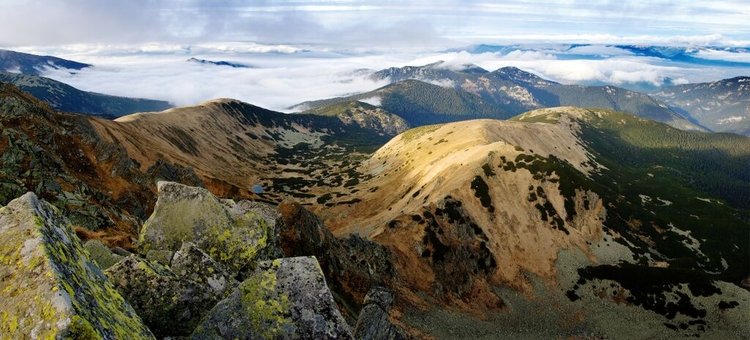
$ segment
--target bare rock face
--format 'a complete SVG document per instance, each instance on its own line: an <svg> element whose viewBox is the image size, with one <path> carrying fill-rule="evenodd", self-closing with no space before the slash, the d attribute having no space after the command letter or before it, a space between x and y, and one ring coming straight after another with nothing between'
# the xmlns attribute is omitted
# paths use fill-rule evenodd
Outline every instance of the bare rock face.
<svg viewBox="0 0 750 340"><path fill-rule="evenodd" d="M351 330L338 310L319 265L315 257L294 257L262 262L258 265L258 270L247 278L231 295L216 305L192 335L192 339L215 339L219 338L240 339L352 339Z"/></svg>
<svg viewBox="0 0 750 340"><path fill-rule="evenodd" d="M173 253L179 249L184 242L192 242L220 264L231 274L242 273L252 270L257 260L273 258L280 252L274 250L275 228L255 209L229 201L219 200L204 188L191 187L171 182L158 182L159 196L154 211L141 230L139 246L142 254L146 254L147 258L159 258L162 264L168 261Z"/></svg>
<svg viewBox="0 0 750 340"><path fill-rule="evenodd" d="M106 274L154 333L158 337L189 335L208 311L223 298L233 284L211 259L203 257L201 251L188 244L182 247L174 257L178 260L177 273L168 267L157 262L145 260L133 255L129 256L107 270ZM207 265L203 271L195 271L196 266ZM196 261L189 264L185 263L192 259Z"/></svg>
<svg viewBox="0 0 750 340"><path fill-rule="evenodd" d="M67 221L49 204L40 200L32 193L27 193L0 209L0 302L2 306L0 313L0 333L3 338L14 339L34 338L43 339L59 338L104 339L150 339L155 338L133 309L114 288L96 264L88 258L87 252Z"/></svg>
<svg viewBox="0 0 750 340"><path fill-rule="evenodd" d="M378 285L387 285L392 279L394 275L391 254L385 247L355 235L340 239L335 237L319 218L296 202L283 202L279 207L280 214L279 227L280 238L279 243L286 256L315 256L319 261L325 275L332 289L340 295L345 295L350 303L357 303L363 299L371 287ZM353 318L352 323L356 318L356 313L348 310Z"/></svg>
<svg viewBox="0 0 750 340"><path fill-rule="evenodd" d="M354 332L355 339L372 340L384 340L407 339L405 333L399 328L391 323L388 317L394 298L392 293L383 287L375 287L366 296L364 302L364 306L361 311Z"/></svg>

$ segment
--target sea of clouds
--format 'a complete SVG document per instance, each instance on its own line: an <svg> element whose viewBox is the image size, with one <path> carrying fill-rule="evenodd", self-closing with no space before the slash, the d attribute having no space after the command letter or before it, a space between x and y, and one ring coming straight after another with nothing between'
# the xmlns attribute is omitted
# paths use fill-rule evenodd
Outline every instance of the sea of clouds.
<svg viewBox="0 0 750 340"><path fill-rule="evenodd" d="M363 50L339 50L323 47L232 42L189 45L167 44L113 45L69 45L52 47L18 47L13 49L25 52L52 55L95 65L80 71L47 69L44 75L84 90L114 95L160 99L182 106L222 97L234 98L271 109L285 111L300 102L369 91L386 85L388 81L376 81L368 77L371 72L390 67L427 64L442 60L444 67L459 68L466 64L474 64L491 71L504 66L515 66L550 80L568 84L609 84L636 89L655 89L663 85L710 81L742 75L750 75L750 54L746 49L696 48L680 50L699 62L636 54L630 50L610 45L595 45L575 46L560 44L545 44L503 47L495 51L478 52L471 47L421 51ZM215 61L224 61L248 66L243 68L191 62L187 59L194 58Z"/></svg>

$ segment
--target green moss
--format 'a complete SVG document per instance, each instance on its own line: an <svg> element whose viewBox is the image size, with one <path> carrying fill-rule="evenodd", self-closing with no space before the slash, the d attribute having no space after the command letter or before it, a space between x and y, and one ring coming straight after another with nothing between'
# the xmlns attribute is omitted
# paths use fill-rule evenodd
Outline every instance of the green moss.
<svg viewBox="0 0 750 340"><path fill-rule="evenodd" d="M75 315L71 318L71 322L68 329L69 333L64 339L81 340L89 340L102 339L102 336L98 334L92 325L86 320L78 316L79 315Z"/></svg>

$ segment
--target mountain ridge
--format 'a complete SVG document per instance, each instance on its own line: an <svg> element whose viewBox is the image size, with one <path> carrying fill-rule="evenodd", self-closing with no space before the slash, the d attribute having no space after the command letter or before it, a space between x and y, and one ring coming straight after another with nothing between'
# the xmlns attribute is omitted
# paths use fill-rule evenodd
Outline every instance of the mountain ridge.
<svg viewBox="0 0 750 340"><path fill-rule="evenodd" d="M533 74L514 67L504 67L491 72L480 72L471 67L462 69L451 69L442 62L420 66L407 66L399 68L391 68L375 72L370 77L377 80L390 80L391 84L369 92L350 96L302 103L294 107L309 112L325 110L325 106L351 100L361 100L378 97L382 108L404 118L410 125L415 126L478 118L490 118L507 119L526 111L546 107L565 106L598 107L630 112L648 118L664 122L683 129L706 130L672 110L666 105L644 94L612 86L592 86L566 85L546 80Z"/></svg>
<svg viewBox="0 0 750 340"><path fill-rule="evenodd" d="M46 102L56 109L63 111L81 113L109 118L113 118L136 112L163 110L173 106L165 101L149 99L112 96L98 93L83 91L61 82L39 76L0 72L0 82L11 83L25 91Z"/></svg>

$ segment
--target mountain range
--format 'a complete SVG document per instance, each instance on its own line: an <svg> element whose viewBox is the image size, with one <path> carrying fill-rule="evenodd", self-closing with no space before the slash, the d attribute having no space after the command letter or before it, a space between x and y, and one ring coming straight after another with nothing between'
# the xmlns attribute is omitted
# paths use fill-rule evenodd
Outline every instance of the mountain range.
<svg viewBox="0 0 750 340"><path fill-rule="evenodd" d="M737 77L706 83L688 84L668 87L652 95L667 103L678 112L682 112L710 130L720 132L729 132L750 135L750 77Z"/></svg>
<svg viewBox="0 0 750 340"><path fill-rule="evenodd" d="M0 298L0 334L21 338L35 334L53 337L114 338L341 338L390 339L453 338L743 338L750 335L750 141L744 125L749 84L742 78L670 87L649 95L611 86L564 85L508 66L491 72L472 65L454 67L440 63L372 71L370 78L391 83L371 92L299 104L300 113L285 114L226 97L172 109L156 103L88 93L33 74L0 73ZM136 110L141 105L152 108L116 117L101 112Z"/></svg>
<svg viewBox="0 0 750 340"><path fill-rule="evenodd" d="M91 92L83 91L61 82L41 76L47 69L62 69L72 73L94 66L92 65L50 56L41 56L0 49L0 82L10 83L46 102L56 109L64 111L114 118L131 113L149 111L160 111L168 108L172 105L165 101L148 99L120 97Z"/></svg>
<svg viewBox="0 0 750 340"><path fill-rule="evenodd" d="M612 86L590 86L566 85L543 79L533 74L514 67L506 67L490 72L474 65L452 67L442 62L421 66L408 66L400 68L391 68L375 72L371 76L374 80L388 80L391 84L373 91L346 97L301 103L292 109L324 111L325 106L351 100L370 101L378 103L385 110L403 118L412 126L479 118L506 119L532 109L561 106L595 107L630 112L645 118L664 122L680 129L695 130L706 130L701 126L692 122L690 118L674 111L664 103L644 94Z"/></svg>
<svg viewBox="0 0 750 340"><path fill-rule="evenodd" d="M51 56L42 56L0 49L0 71L26 74L31 75L40 75L46 68L59 69L66 69L72 72L81 70L92 65Z"/></svg>
<svg viewBox="0 0 750 340"><path fill-rule="evenodd" d="M207 328L230 314L229 300L205 307L211 316L174 327L155 317L170 310L140 300L158 292L132 270L149 266L165 279L178 272L176 260L161 260L160 241L143 232L171 225L157 223L169 205L211 196L269 204L275 214L284 256L315 256L340 312L350 325L361 323L370 291L381 288L393 293L389 323L372 328L389 332L397 328L412 337L584 336L615 337L625 334L657 338L688 335L733 337L748 333L745 304L750 303L750 270L748 266L750 227L750 139L738 135L685 131L633 114L604 109L565 107L536 109L504 120L478 119L406 129L407 120L379 105L344 100L316 114L283 114L227 98L192 106L129 115L112 120L59 112L10 84L0 88L2 205L32 190L71 222L78 238L135 253L106 272L153 333L163 336L203 335L206 328L187 328L199 321ZM226 214L203 207L198 215L181 213L178 220L200 229ZM238 259L201 243L204 255L226 264ZM175 181L207 189L169 189L157 180ZM98 264L114 255L106 248L93 258ZM233 217L240 205L222 201ZM233 239L229 233L216 239L222 242ZM254 277L237 273L239 282ZM310 239L298 235L320 235Z"/></svg>

